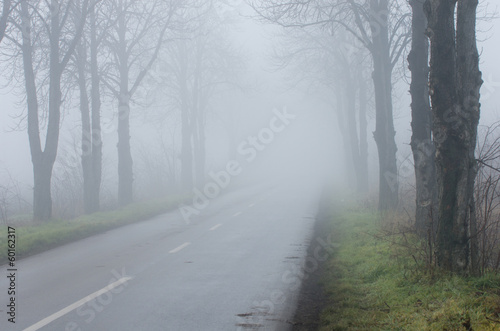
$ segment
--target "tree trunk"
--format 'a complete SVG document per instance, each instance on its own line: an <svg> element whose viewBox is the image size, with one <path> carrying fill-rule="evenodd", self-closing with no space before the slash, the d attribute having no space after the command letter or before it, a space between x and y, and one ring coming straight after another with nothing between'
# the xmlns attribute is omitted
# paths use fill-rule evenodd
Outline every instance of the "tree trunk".
<svg viewBox="0 0 500 331"><path fill-rule="evenodd" d="M373 1L370 2L370 25L372 37L372 47L371 51L373 63L373 76L376 106L376 128L374 136L378 151L379 163L379 211L394 210L398 204L398 176L396 155L397 149L395 141L395 133L393 120L392 97L392 66L391 61L387 15L380 15L380 13L387 13L389 9L387 0Z"/></svg>
<svg viewBox="0 0 500 331"><path fill-rule="evenodd" d="M349 144L351 151L353 169L355 174L356 180L356 191L359 195L362 191L362 182L363 180L361 174L361 162L359 146L358 131L356 117L356 91L355 86L351 77L346 77L352 75L348 69L345 78L345 89L346 103L347 103L345 108L347 120L347 132L349 135Z"/></svg>
<svg viewBox="0 0 500 331"><path fill-rule="evenodd" d="M82 127L82 132L81 143L82 153L81 157L83 176L83 189L84 211L87 215L92 212L92 203L93 199L92 195L93 177L92 146L92 138L90 114L90 109L87 90L85 67L86 63L86 58L85 45L81 42L78 49L77 59L78 81L80 96L80 107Z"/></svg>
<svg viewBox="0 0 500 331"><path fill-rule="evenodd" d="M368 168L368 146L367 131L368 127L367 118L367 89L364 77L363 76L363 71L359 69L358 75L359 97L359 142L360 164L360 178L359 176L360 189L362 193L368 193L369 186L368 179L369 181Z"/></svg>
<svg viewBox="0 0 500 331"><path fill-rule="evenodd" d="M91 30L90 53L91 83L91 99L92 113L91 117L92 135L92 158L93 182L91 186L89 212L96 212L100 210L100 192L102 176L102 140L101 123L100 110L101 106L100 91L100 76L98 70L98 59L97 61L98 49L96 19L95 7L93 7L90 13L90 26Z"/></svg>
<svg viewBox="0 0 500 331"><path fill-rule="evenodd" d="M476 271L470 269L478 263L470 259L475 257L475 252L471 252L471 225L475 220L473 205L473 190L477 167L474 153L475 149L479 116L479 90L482 83L479 68L479 58L476 46L475 27L477 0L462 0L458 3L456 24L457 30L455 34L455 12L456 0L426 0L425 9L428 19L428 34L431 40L430 89L432 103L434 140L436 148L436 163L438 186L439 212L439 223L437 237L437 257L439 265L446 270L462 274Z"/></svg>
<svg viewBox="0 0 500 331"><path fill-rule="evenodd" d="M128 95L126 94L121 95L119 99L118 137L118 166L119 188L119 204L122 206L129 204L133 201L133 163L131 154L130 137L130 124L129 120L130 108Z"/></svg>
<svg viewBox="0 0 500 331"><path fill-rule="evenodd" d="M357 180L355 174L353 170L354 169L352 151L351 147L350 137L346 129L345 111L343 90L340 88L335 88L336 100L336 107L335 112L337 115L337 120L339 128L342 138L343 142L342 146L343 146L344 157L343 157L345 169L345 177L346 181L344 184L349 186L351 182L352 183Z"/></svg>
<svg viewBox="0 0 500 331"><path fill-rule="evenodd" d="M431 113L428 83L429 79L428 57L429 47L428 39L425 35L427 23L423 8L424 0L412 0L410 4L413 10L412 25L412 48L408 58L409 68L412 74L410 89L412 100L412 120L411 124L412 130L411 146L413 154L416 184L416 206L415 223L417 231L422 237L430 231L434 233L437 223L437 191L435 169L435 150L431 138Z"/></svg>
<svg viewBox="0 0 500 331"><path fill-rule="evenodd" d="M43 153L37 160L33 160L34 182L33 215L35 221L48 221L52 216L51 182L53 163L45 159Z"/></svg>
<svg viewBox="0 0 500 331"><path fill-rule="evenodd" d="M60 59L61 27L60 3L55 0L46 3L50 10L50 20L45 21L45 28L49 28L49 60L48 81L49 85L48 98L48 118L45 139L44 151L41 143L39 121L39 108L35 75L33 64L33 56L32 35L38 35L37 31L31 31L32 27L28 0L20 0L22 46L21 47L23 62L28 109L28 134L33 167L34 177L33 220L42 221L49 220L52 215L51 182L52 170L56 159L59 139L60 126L61 88L61 76L63 71L74 51L83 30L88 1L83 1L83 7L79 9L82 14L80 24L75 33L74 39L70 43L64 56Z"/></svg>
<svg viewBox="0 0 500 331"><path fill-rule="evenodd" d="M122 11L119 15L118 24L119 43L118 47L120 84L119 88L118 105L118 142L117 146L118 152L118 199L121 206L127 205L133 202L133 165L130 142L130 105L129 82L129 61L127 49L127 40L126 38L127 28L124 15L124 8L120 7Z"/></svg>
<svg viewBox="0 0 500 331"><path fill-rule="evenodd" d="M179 80L181 103L182 138L181 147L181 185L184 190L189 190L193 188L193 162L192 139L192 134L193 126L189 112L188 90L187 85L188 75L187 52L183 43L180 43L179 52L179 61L180 69Z"/></svg>
<svg viewBox="0 0 500 331"><path fill-rule="evenodd" d="M51 28L52 36L50 44L50 65L49 88L49 101L48 120L45 147L45 151L42 151L40 136L38 113L38 102L34 71L33 66L33 52L31 42L31 25L28 5L26 1L21 1L22 34L23 38L22 50L24 71L28 106L28 133L33 166L34 180L33 205L33 218L37 221L46 221L50 219L52 215L51 182L52 171L56 156L59 136L60 106L61 97L60 84L59 47L59 17L56 9L51 18Z"/></svg>
<svg viewBox="0 0 500 331"><path fill-rule="evenodd" d="M204 46L203 42L198 39L196 45L196 50L194 68L194 75L192 89L192 108L191 112L193 129L193 139L194 165L196 186L200 188L205 184L205 144L204 121L204 106L202 85L203 75L203 64Z"/></svg>
<svg viewBox="0 0 500 331"><path fill-rule="evenodd" d="M482 85L482 74L479 68L479 55L476 40L476 20L478 0L463 0L458 3L457 12L457 69L459 89L458 97L460 105L466 115L468 127L469 137L465 136L467 143L467 148L469 164L467 195L469 205L469 209L468 213L469 217L468 229L470 250L470 257L469 274L478 275L480 270L479 265L479 250L477 240L477 221L475 213L474 191L475 181L478 169L475 155L475 151L477 139L477 128L479 123L480 111L480 89Z"/></svg>
<svg viewBox="0 0 500 331"><path fill-rule="evenodd" d="M196 120L196 124L195 133L193 137L194 143L195 166L196 182L197 187L201 188L205 183L205 152L206 154L205 145L205 135L203 122L201 118L202 114L198 114L198 118Z"/></svg>

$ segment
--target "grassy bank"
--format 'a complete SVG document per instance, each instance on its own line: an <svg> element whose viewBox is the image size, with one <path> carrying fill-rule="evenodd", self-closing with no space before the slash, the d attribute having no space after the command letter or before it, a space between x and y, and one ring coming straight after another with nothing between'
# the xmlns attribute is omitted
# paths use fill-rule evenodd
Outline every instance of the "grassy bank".
<svg viewBox="0 0 500 331"><path fill-rule="evenodd" d="M340 245L329 260L323 280L330 302L327 309L322 312L320 330L500 330L500 276L491 274L478 278L461 279L463 278L434 274L432 277L417 266L413 258L406 256L404 249L393 243L399 238L392 236L389 241L381 233L382 224L375 214L356 211L350 211L334 217L332 227L335 239Z"/></svg>
<svg viewBox="0 0 500 331"><path fill-rule="evenodd" d="M114 211L102 212L82 216L75 219L63 221L52 221L38 225L27 225L16 227L16 255L17 259L47 250L54 247L112 229L125 225L148 219L166 212L173 209L182 202L186 200L186 196L170 196L165 198L144 202L135 203L123 208ZM3 225L0 228L0 265L7 261L7 226Z"/></svg>

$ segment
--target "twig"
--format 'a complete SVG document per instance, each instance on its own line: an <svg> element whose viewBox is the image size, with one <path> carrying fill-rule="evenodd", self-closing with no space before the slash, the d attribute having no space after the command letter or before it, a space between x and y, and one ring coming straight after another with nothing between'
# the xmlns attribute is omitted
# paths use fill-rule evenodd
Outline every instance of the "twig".
<svg viewBox="0 0 500 331"><path fill-rule="evenodd" d="M489 165L483 161L479 159L476 159L476 161L485 166L495 171L500 172L500 169L498 168L492 167L494 166Z"/></svg>

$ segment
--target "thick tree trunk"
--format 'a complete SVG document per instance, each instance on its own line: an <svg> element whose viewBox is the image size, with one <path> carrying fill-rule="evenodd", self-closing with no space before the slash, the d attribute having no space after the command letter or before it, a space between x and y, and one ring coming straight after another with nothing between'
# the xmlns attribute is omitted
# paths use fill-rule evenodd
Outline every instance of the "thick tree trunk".
<svg viewBox="0 0 500 331"><path fill-rule="evenodd" d="M118 25L118 34L119 42L118 46L119 68L119 79L118 114L118 141L117 145L118 153L118 201L121 206L127 205L133 202L133 165L130 142L130 111L129 76L129 58L127 50L127 37L126 39L127 27L124 15L124 8L120 6L121 13L119 14Z"/></svg>
<svg viewBox="0 0 500 331"><path fill-rule="evenodd" d="M354 166L352 162L353 159L351 147L350 137L346 129L347 128L345 116L344 95L343 90L339 88L335 89L336 99L336 107L335 112L337 115L337 119L339 128L342 138L343 142L342 147L343 145L345 172L345 178L346 180L345 185L352 185L350 184L357 180L354 171Z"/></svg>
<svg viewBox="0 0 500 331"><path fill-rule="evenodd" d="M480 89L482 85L482 74L479 68L479 55L476 40L476 16L478 0L463 0L458 3L457 12L457 75L459 87L458 97L460 106L468 117L468 126L469 137L466 135L469 164L467 195L469 202L468 221L469 230L470 260L469 271L471 274L478 275L480 270L479 265L479 253L477 233L477 221L475 213L474 192L475 179L477 174L477 164L475 156L475 150L477 139L477 130L480 114Z"/></svg>
<svg viewBox="0 0 500 331"><path fill-rule="evenodd" d="M91 83L91 99L92 113L91 117L92 137L92 158L93 182L91 186L89 212L97 212L100 208L100 193L102 173L102 142L101 121L100 110L101 106L100 91L100 76L98 70L98 62L97 58L98 52L97 29L96 25L95 8L93 7L90 13L90 26L91 30L90 53Z"/></svg>
<svg viewBox="0 0 500 331"><path fill-rule="evenodd" d="M205 184L205 143L204 120L204 108L205 106L203 98L203 89L202 85L203 77L203 62L204 44L199 39L196 45L196 54L194 66L194 79L192 89L192 109L191 113L192 117L193 133L193 142L194 162L195 178L196 186L200 188Z"/></svg>
<svg viewBox="0 0 500 331"><path fill-rule="evenodd" d="M45 160L43 153L40 159L33 162L34 178L34 186L33 209L34 220L39 221L48 221L52 216L51 182L53 163L49 160Z"/></svg>
<svg viewBox="0 0 500 331"><path fill-rule="evenodd" d="M189 107L187 82L188 78L188 73L187 52L184 44L181 43L179 49L179 59L180 71L179 78L180 94L181 98L180 102L181 112L182 135L181 150L181 187L185 190L189 190L193 188L193 166L192 135L193 125L191 122Z"/></svg>
<svg viewBox="0 0 500 331"><path fill-rule="evenodd" d="M82 15L80 24L76 31L75 35L62 59L60 59L61 27L60 2L53 0L47 4L50 9L50 20L45 22L50 34L49 47L49 68L48 79L49 85L48 98L48 119L45 138L44 150L42 150L38 114L39 108L38 104L37 89L33 64L33 49L31 36L36 34L32 29L29 5L27 0L21 0L20 3L22 44L21 44L28 108L28 134L34 174L34 193L33 204L34 220L43 221L50 219L52 215L51 182L52 171L56 159L59 139L60 126L61 88L61 75L77 45L83 29L88 0L83 2L83 8L80 8Z"/></svg>
<svg viewBox="0 0 500 331"><path fill-rule="evenodd" d="M204 172L203 170L204 166L202 162L200 134L200 122L199 96L199 92L198 90L199 86L198 75L196 72L192 88L191 99L191 109L190 116L191 114L192 134L193 151L194 169L194 174L195 186L199 188L203 187L204 181Z"/></svg>
<svg viewBox="0 0 500 331"><path fill-rule="evenodd" d="M27 118L28 133L31 156L33 165L34 179L33 205L34 217L35 220L45 220L50 218L51 214L51 208L43 208L53 204L50 198L50 184L45 186L42 180L43 174L41 170L43 163L43 153L41 147L38 112L38 102L33 65L31 38L31 24L27 1L21 1L21 24L26 28L22 30L23 41L22 46L23 65L25 80L25 88L26 90L28 111ZM43 188L46 190L48 185L48 192L44 192Z"/></svg>
<svg viewBox="0 0 500 331"><path fill-rule="evenodd" d="M77 66L78 72L78 81L80 96L80 107L82 127L82 132L81 143L82 153L81 157L83 176L83 189L84 211L87 214L92 212L92 203L93 199L92 195L93 177L92 148L92 139L90 113L90 109L87 90L85 67L86 59L85 46L81 43L78 50Z"/></svg>
<svg viewBox="0 0 500 331"><path fill-rule="evenodd" d="M50 219L52 215L51 182L52 171L57 152L59 133L60 111L61 94L60 87L60 75L61 69L59 63L59 35L60 33L58 12L55 10L50 22L52 35L50 43L49 105L47 131L44 151L42 151L39 128L37 91L33 66L30 14L28 5L26 1L21 1L21 13L22 25L26 28L22 29L23 42L22 47L23 61L28 107L28 133L33 166L34 180L33 205L33 218L37 221L45 221Z"/></svg>
<svg viewBox="0 0 500 331"><path fill-rule="evenodd" d="M188 108L183 106L181 109L182 132L181 161L181 184L183 189L188 190L193 188L193 172L192 167L193 162L192 151L192 140L191 127L189 119Z"/></svg>
<svg viewBox="0 0 500 331"><path fill-rule="evenodd" d="M133 163L131 154L130 137L130 124L129 120L130 108L128 95L124 91L124 94L120 96L119 101L118 135L118 167L119 189L119 204L122 206L129 204L133 201Z"/></svg>
<svg viewBox="0 0 500 331"><path fill-rule="evenodd" d="M206 154L205 145L205 139L204 124L200 123L202 119L198 117L197 122L196 134L193 137L195 141L194 147L195 157L195 170L197 187L202 187L205 183L206 178L205 177L205 152Z"/></svg>
<svg viewBox="0 0 500 331"><path fill-rule="evenodd" d="M410 87L412 116L411 126L412 130L411 146L413 154L416 184L416 205L415 224L418 233L423 236L429 233L433 234L437 224L437 190L435 170L435 150L431 138L431 115L429 91L428 85L429 81L428 55L429 49L429 42L425 34L427 23L423 8L424 0L412 0L410 4L413 10L412 25L412 48L408 58L409 68L412 74L412 78Z"/></svg>
<svg viewBox="0 0 500 331"><path fill-rule="evenodd" d="M387 15L380 15L380 13L387 13L389 9L387 0L370 1L370 13L372 41L373 76L375 94L376 112L376 129L374 133L375 141L377 145L379 161L379 211L394 210L398 204L398 176L396 155L397 149L395 141L395 132L393 120L392 97L392 66L391 61Z"/></svg>
<svg viewBox="0 0 500 331"><path fill-rule="evenodd" d="M346 77L345 93L347 106L345 108L347 120L347 132L349 135L349 143L351 151L353 169L355 174L356 180L356 193L360 194L363 190L363 179L361 174L362 168L361 170L362 163L360 155L358 132L356 117L356 90L351 77L348 78ZM352 75L349 71L348 76Z"/></svg>
<svg viewBox="0 0 500 331"><path fill-rule="evenodd" d="M437 256L439 265L447 270L462 274L475 271L470 269L477 263L473 260L476 255L471 249L471 222L475 221L473 205L473 189L477 166L474 155L479 117L479 90L482 83L479 68L479 58L476 47L475 26L477 0L461 0L458 5L457 19L455 32L455 12L456 0L426 0L425 9L428 19L428 32L431 42L430 83L433 117L433 131L436 150L436 160L439 206L439 224L437 238Z"/></svg>
<svg viewBox="0 0 500 331"><path fill-rule="evenodd" d="M360 171L359 181L360 189L362 193L368 193L369 188L368 159L368 141L367 134L368 130L367 113L367 89L365 80L363 76L363 71L359 69L358 75L359 97L359 135Z"/></svg>

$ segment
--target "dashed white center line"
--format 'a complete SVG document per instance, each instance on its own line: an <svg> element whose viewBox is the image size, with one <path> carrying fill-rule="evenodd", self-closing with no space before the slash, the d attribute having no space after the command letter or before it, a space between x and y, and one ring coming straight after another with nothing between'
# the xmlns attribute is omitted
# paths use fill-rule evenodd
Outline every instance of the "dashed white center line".
<svg viewBox="0 0 500 331"><path fill-rule="evenodd" d="M124 277L120 279L99 290L68 306L49 316L35 324L23 330L24 331L34 331L38 330L52 322L57 319L82 306L88 302L96 298L105 293L110 291L116 287L123 284L133 278L131 277Z"/></svg>
<svg viewBox="0 0 500 331"><path fill-rule="evenodd" d="M170 251L168 252L171 253L176 253L180 251L185 248L191 244L190 242L187 242Z"/></svg>
<svg viewBox="0 0 500 331"><path fill-rule="evenodd" d="M250 203L248 207L252 207L256 204L255 203L251 203L251 205Z"/></svg>
<svg viewBox="0 0 500 331"><path fill-rule="evenodd" d="M238 212L234 214L233 217L234 217L238 216L242 214L242 212Z"/></svg>
<svg viewBox="0 0 500 331"><path fill-rule="evenodd" d="M222 224L218 224L209 229L209 231L213 231L220 227L221 225L222 227Z"/></svg>

